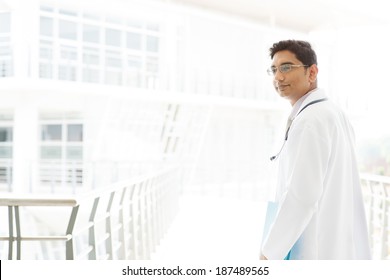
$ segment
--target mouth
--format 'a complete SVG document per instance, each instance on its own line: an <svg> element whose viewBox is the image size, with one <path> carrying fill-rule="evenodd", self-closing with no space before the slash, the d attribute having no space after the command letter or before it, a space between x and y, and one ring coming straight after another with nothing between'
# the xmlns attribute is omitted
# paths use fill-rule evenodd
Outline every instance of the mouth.
<svg viewBox="0 0 390 280"><path fill-rule="evenodd" d="M279 91L283 91L288 87L290 86L287 84L278 84L280 85L275 85L275 88Z"/></svg>

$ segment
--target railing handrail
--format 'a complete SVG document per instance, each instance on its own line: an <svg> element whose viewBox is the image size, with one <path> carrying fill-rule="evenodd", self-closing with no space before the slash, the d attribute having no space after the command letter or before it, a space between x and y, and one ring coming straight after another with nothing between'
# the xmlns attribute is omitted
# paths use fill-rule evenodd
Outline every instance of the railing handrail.
<svg viewBox="0 0 390 280"><path fill-rule="evenodd" d="M69 197L61 195L52 195L50 196L46 195L42 195L28 194L30 195L22 194L15 194L3 193L0 198L0 206L68 206L72 207L79 204L79 200L74 197Z"/></svg>
<svg viewBox="0 0 390 280"><path fill-rule="evenodd" d="M390 176L386 176L373 174L367 173L361 173L360 175L361 179L366 180L378 182L388 184L390 184Z"/></svg>
<svg viewBox="0 0 390 280"><path fill-rule="evenodd" d="M13 247L16 242L16 258L21 259L22 241L62 240L66 242L66 259L75 259L74 234L87 234L89 239L89 245L92 249L87 251L88 259L99 259L96 251L100 243L96 236L97 232L97 223L105 223L104 241L110 259L116 258L112 255L116 248L113 243L119 233L121 240L118 245L121 251L119 258L132 259L149 258L152 250L167 228L167 223L172 217L173 211L176 207L178 188L176 183L169 180L175 177L177 168L172 167L113 184L109 187L95 190L87 193L70 196L54 195L14 194L4 194L0 201L0 206L8 206L8 225L9 232L8 236L1 236L0 240L8 242L8 258L13 259ZM71 208L71 214L68 218L66 231L59 234L28 236L21 232L20 206L66 206ZM80 215L80 207L88 212L89 219L77 228L76 221ZM104 213L97 215L97 209L102 209ZM116 196L116 206L112 205ZM112 224L116 218L118 224ZM127 240L130 235L132 240ZM92 209L89 204L92 201ZM131 245L131 252L125 251L130 249Z"/></svg>

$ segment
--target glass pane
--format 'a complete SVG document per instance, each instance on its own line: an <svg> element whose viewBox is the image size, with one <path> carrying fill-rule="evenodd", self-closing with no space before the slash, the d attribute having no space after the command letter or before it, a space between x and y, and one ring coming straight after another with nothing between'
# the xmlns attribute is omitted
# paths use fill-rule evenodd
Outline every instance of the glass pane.
<svg viewBox="0 0 390 280"><path fill-rule="evenodd" d="M13 114L12 112L2 111L4 112L0 112L0 120L7 121L12 121L13 119Z"/></svg>
<svg viewBox="0 0 390 280"><path fill-rule="evenodd" d="M121 68L122 66L122 62L119 56L115 57L116 56L107 56L106 59L106 66L110 67Z"/></svg>
<svg viewBox="0 0 390 280"><path fill-rule="evenodd" d="M10 31L10 14L8 13L0 13L0 33L9 33Z"/></svg>
<svg viewBox="0 0 390 280"><path fill-rule="evenodd" d="M42 125L42 140L45 141L61 141L62 137L62 125Z"/></svg>
<svg viewBox="0 0 390 280"><path fill-rule="evenodd" d="M61 9L59 11L60 14L71 16L77 16L77 12L69 10Z"/></svg>
<svg viewBox="0 0 390 280"><path fill-rule="evenodd" d="M53 52L51 48L49 47L40 47L40 58L42 59L46 59L51 60L53 56Z"/></svg>
<svg viewBox="0 0 390 280"><path fill-rule="evenodd" d="M106 29L106 39L105 37L106 43L107 45L120 47L121 45L121 32L118 30L110 29Z"/></svg>
<svg viewBox="0 0 390 280"><path fill-rule="evenodd" d="M47 78L51 79L53 75L52 76L53 69L52 65L49 63L40 63L39 66L39 77L42 78Z"/></svg>
<svg viewBox="0 0 390 280"><path fill-rule="evenodd" d="M67 147L66 150L66 159L69 160L82 160L83 155L83 151L82 147Z"/></svg>
<svg viewBox="0 0 390 280"><path fill-rule="evenodd" d="M0 158L4 159L5 158L7 159L12 158L12 147L1 147L0 145Z"/></svg>
<svg viewBox="0 0 390 280"><path fill-rule="evenodd" d="M131 27L138 28L142 28L143 24L141 21L134 20L130 19L129 18L126 22L127 25Z"/></svg>
<svg viewBox="0 0 390 280"><path fill-rule="evenodd" d="M76 67L72 66L64 65L60 65L58 68L58 79L63 80L71 81L75 81L76 79Z"/></svg>
<svg viewBox="0 0 390 280"><path fill-rule="evenodd" d="M0 142L12 142L13 134L12 136L13 130L11 127L0 127Z"/></svg>
<svg viewBox="0 0 390 280"><path fill-rule="evenodd" d="M146 70L149 72L154 72L154 73L158 72L158 59L153 57L148 57L147 59L146 66Z"/></svg>
<svg viewBox="0 0 390 280"><path fill-rule="evenodd" d="M53 19L51 18L44 17L40 17L40 35L49 36L53 36Z"/></svg>
<svg viewBox="0 0 390 280"><path fill-rule="evenodd" d="M98 49L90 48L84 48L83 51L83 63L87 65L98 65L99 63L99 51Z"/></svg>
<svg viewBox="0 0 390 280"><path fill-rule="evenodd" d="M122 73L117 71L106 71L105 74L105 82L106 84L117 85L121 85L122 83Z"/></svg>
<svg viewBox="0 0 390 280"><path fill-rule="evenodd" d="M59 23L59 36L60 38L69 39L73 39L73 40L77 39L77 24L74 22L64 20L60 20Z"/></svg>
<svg viewBox="0 0 390 280"><path fill-rule="evenodd" d="M52 12L55 10L51 7L47 6L40 6L40 10L43 11Z"/></svg>
<svg viewBox="0 0 390 280"><path fill-rule="evenodd" d="M90 69L86 68L84 68L83 71L83 81L86 82L95 83L99 83L99 70Z"/></svg>
<svg viewBox="0 0 390 280"><path fill-rule="evenodd" d="M0 61L0 77L8 77L13 75L13 61L5 59L2 61Z"/></svg>
<svg viewBox="0 0 390 280"><path fill-rule="evenodd" d="M131 69L136 70L140 70L142 66L141 57L135 56L128 56L128 67Z"/></svg>
<svg viewBox="0 0 390 280"><path fill-rule="evenodd" d="M100 31L99 27L91 25L83 25L83 41L87 42L98 43L99 43L100 39Z"/></svg>
<svg viewBox="0 0 390 280"><path fill-rule="evenodd" d="M70 60L77 60L77 48L68 46L61 46L60 57L65 60L69 61Z"/></svg>
<svg viewBox="0 0 390 280"><path fill-rule="evenodd" d="M149 30L155 31L159 31L159 24L155 23L150 23L151 22L147 23L146 29L147 28Z"/></svg>
<svg viewBox="0 0 390 280"><path fill-rule="evenodd" d="M83 125L81 124L71 124L67 126L67 141L72 142L74 141L79 142L83 141Z"/></svg>
<svg viewBox="0 0 390 280"><path fill-rule="evenodd" d="M154 52L158 52L159 46L159 38L154 36L147 36L146 49L148 51Z"/></svg>
<svg viewBox="0 0 390 280"><path fill-rule="evenodd" d="M41 147L41 159L61 159L62 154L61 149L61 147L57 146L53 146L49 147Z"/></svg>
<svg viewBox="0 0 390 280"><path fill-rule="evenodd" d="M96 14L93 14L86 12L83 14L83 16L85 19L96 20L96 21L100 20L100 16Z"/></svg>
<svg viewBox="0 0 390 280"><path fill-rule="evenodd" d="M127 32L127 48L129 48L139 50L141 49L141 34L131 32Z"/></svg>

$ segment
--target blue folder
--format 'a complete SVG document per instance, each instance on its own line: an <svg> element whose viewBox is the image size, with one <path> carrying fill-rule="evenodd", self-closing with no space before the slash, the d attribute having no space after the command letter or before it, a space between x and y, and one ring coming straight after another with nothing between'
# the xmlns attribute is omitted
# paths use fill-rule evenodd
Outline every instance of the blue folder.
<svg viewBox="0 0 390 280"><path fill-rule="evenodd" d="M278 209L278 203L269 201L267 207L266 215L263 230L263 235L262 241L263 243L269 233L271 226L273 223L276 217ZM291 250L290 250L284 260L290 260L290 258Z"/></svg>

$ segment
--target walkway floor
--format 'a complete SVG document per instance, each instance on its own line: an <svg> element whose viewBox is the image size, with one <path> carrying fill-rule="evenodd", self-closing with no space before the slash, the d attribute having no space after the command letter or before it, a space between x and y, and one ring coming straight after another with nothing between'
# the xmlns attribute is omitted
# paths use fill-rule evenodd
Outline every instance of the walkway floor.
<svg viewBox="0 0 390 280"><path fill-rule="evenodd" d="M182 196L180 202L180 210L167 233L161 242L156 251L152 256L152 260L159 261L181 261L214 262L222 260L225 261L249 261L258 260L261 240L263 223L265 211L265 203L231 198L219 198L208 196Z"/></svg>

